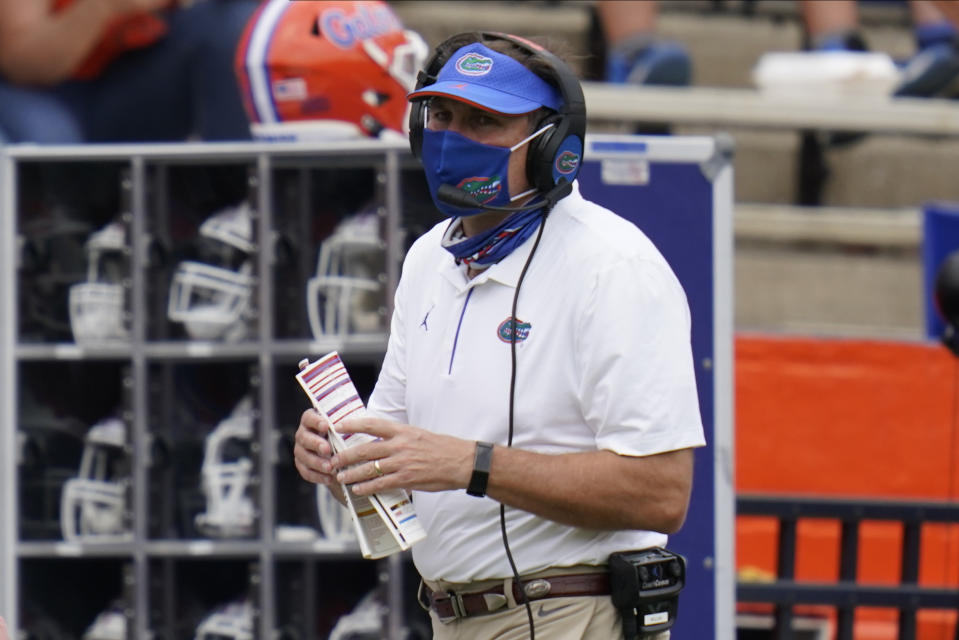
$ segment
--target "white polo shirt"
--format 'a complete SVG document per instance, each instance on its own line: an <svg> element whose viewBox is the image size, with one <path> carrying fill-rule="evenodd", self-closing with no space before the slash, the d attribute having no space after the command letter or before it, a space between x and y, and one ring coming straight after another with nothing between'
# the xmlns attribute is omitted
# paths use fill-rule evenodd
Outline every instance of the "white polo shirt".
<svg viewBox="0 0 959 640"><path fill-rule="evenodd" d="M541 241L521 288L518 306L517 370L513 447L551 454L607 449L623 455L642 456L705 444L696 390L690 340L690 316L684 291L662 255L634 224L583 198L576 188L549 213ZM416 241L407 255L397 291L387 354L368 408L376 414L446 435L507 444L510 373L509 321L515 287L536 234L506 258L471 280L439 242L449 222L443 221ZM424 578L464 582L512 575L501 541L499 503L489 498L475 498L462 491L414 492L414 506L429 536L411 550L418 570ZM666 535L642 531L605 531L568 527L516 509L506 508L507 528L513 557L521 574L559 566L605 563L611 552L665 545Z"/></svg>

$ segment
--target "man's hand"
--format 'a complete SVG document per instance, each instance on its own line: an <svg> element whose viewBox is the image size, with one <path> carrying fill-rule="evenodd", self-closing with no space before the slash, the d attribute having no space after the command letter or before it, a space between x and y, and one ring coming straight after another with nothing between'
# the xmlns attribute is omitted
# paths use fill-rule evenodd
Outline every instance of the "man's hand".
<svg viewBox="0 0 959 640"><path fill-rule="evenodd" d="M378 418L365 417L345 420L337 424L337 432L342 434L363 433L379 438L378 440L349 448L332 457L332 464L339 472L335 479L349 485L357 495L367 495L383 490L399 488L427 491L455 490L467 487L472 471L475 441L437 434L413 426Z"/></svg>
<svg viewBox="0 0 959 640"><path fill-rule="evenodd" d="M313 483L323 484L329 487L333 487L337 485L334 469L331 463L332 450L327 438L329 423L327 419L311 407L303 413L295 435L294 454L294 464L303 479Z"/></svg>

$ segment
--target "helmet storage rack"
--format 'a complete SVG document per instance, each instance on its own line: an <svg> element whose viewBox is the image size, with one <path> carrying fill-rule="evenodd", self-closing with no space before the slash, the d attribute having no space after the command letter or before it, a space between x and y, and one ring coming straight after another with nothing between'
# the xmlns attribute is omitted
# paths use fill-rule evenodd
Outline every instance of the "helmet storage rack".
<svg viewBox="0 0 959 640"><path fill-rule="evenodd" d="M387 322L406 244L431 214L414 188L421 175L405 145L371 140L308 145L246 143L64 146L0 146L0 611L14 635L50 632L77 638L108 613L124 638L191 639L201 624L232 626L240 638L327 638L338 621L374 590L386 606L380 638L409 638L409 560L403 554L379 561L364 561L355 543L324 538L313 486L300 479L292 464L292 437L306 404L294 378L299 360L339 351L363 395L371 391L386 344ZM383 250L379 329L315 335L308 317L307 284L316 274L320 246L341 221L360 210L377 213ZM206 438L243 402L245 424L222 432L236 440L205 450ZM203 245L218 239L207 221L226 210L224 233L244 235L243 242L219 250ZM171 313L174 280L191 281L196 305L182 304L187 316ZM108 225L119 223L126 230L121 243L90 240ZM178 277L185 262L212 264L221 271L200 269L204 277ZM86 287L85 305L71 301L70 288L102 279L103 287ZM79 464L87 450L111 450L104 463ZM61 520L70 508L77 515L67 540ZM112 250L117 261L88 268ZM320 305L324 309L350 309L349 305ZM219 277L244 270L244 278ZM231 214L240 205L246 218Z"/></svg>

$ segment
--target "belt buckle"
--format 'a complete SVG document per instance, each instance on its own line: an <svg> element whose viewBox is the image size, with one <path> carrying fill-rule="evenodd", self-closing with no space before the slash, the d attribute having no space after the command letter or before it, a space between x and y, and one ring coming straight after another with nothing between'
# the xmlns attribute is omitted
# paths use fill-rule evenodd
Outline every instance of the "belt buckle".
<svg viewBox="0 0 959 640"><path fill-rule="evenodd" d="M452 616L442 617L438 616L441 622L446 623L458 619L468 617L465 604L461 595L451 591L445 591L440 599L444 597L449 600L453 612ZM431 604L436 602L437 598L430 596ZM435 611L435 607L429 606L427 610L432 609Z"/></svg>
<svg viewBox="0 0 959 640"><path fill-rule="evenodd" d="M547 579L535 579L528 582L523 585L523 590L526 596L531 599L537 599L545 597L550 593L552 585Z"/></svg>
<svg viewBox="0 0 959 640"><path fill-rule="evenodd" d="M469 616L466 610L465 604L461 595L455 592L447 592L453 610L454 618L465 618Z"/></svg>

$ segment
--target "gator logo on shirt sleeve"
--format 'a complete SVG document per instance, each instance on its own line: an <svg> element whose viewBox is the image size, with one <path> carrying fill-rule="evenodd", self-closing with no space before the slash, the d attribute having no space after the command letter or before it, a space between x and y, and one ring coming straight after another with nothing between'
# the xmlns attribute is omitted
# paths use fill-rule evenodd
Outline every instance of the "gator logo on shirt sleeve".
<svg viewBox="0 0 959 640"><path fill-rule="evenodd" d="M484 204L496 198L502 187L502 180L500 176L485 177L477 176L464 179L456 186L467 193L480 204Z"/></svg>
<svg viewBox="0 0 959 640"><path fill-rule="evenodd" d="M515 342L523 342L528 338L531 330L531 323L525 322L511 318L507 318L497 327L497 335L500 340L505 343L512 343L512 333L515 331Z"/></svg>

